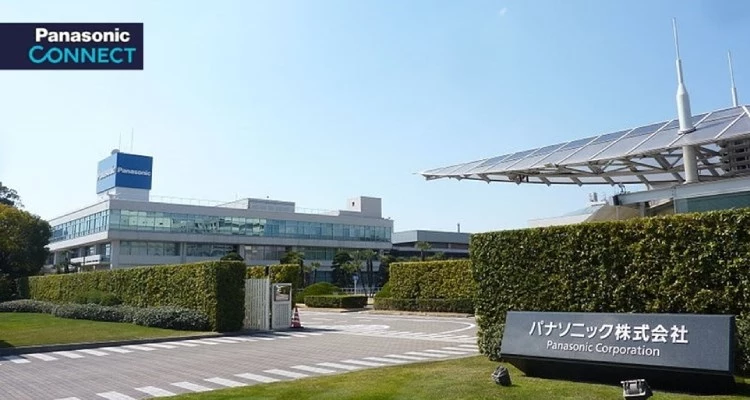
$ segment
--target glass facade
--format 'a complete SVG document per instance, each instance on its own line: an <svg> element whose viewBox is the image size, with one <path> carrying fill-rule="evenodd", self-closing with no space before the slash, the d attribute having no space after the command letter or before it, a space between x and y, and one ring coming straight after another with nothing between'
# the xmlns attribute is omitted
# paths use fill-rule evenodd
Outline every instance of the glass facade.
<svg viewBox="0 0 750 400"><path fill-rule="evenodd" d="M108 226L109 210L100 212L58 225L54 226L52 230L51 242L72 239L97 233L106 231Z"/></svg>
<svg viewBox="0 0 750 400"><path fill-rule="evenodd" d="M178 243L168 242L157 242L135 241L122 241L120 244L120 255L127 255L152 256L180 256Z"/></svg>
<svg viewBox="0 0 750 400"><path fill-rule="evenodd" d="M107 210L53 227L51 242L71 239L109 230L117 230L224 235L271 237L303 239L326 239L333 240L390 242L392 233L390 227L312 222L244 217L221 217L201 215L123 210Z"/></svg>
<svg viewBox="0 0 750 400"><path fill-rule="evenodd" d="M220 244L196 243L186 243L186 257L222 257L227 254L236 250L236 246L232 245Z"/></svg>
<svg viewBox="0 0 750 400"><path fill-rule="evenodd" d="M284 246L253 245L251 246L245 246L245 260L280 260L290 249ZM295 247L295 251L303 252L305 260L311 260L332 261L338 250L351 251L356 249L342 249L326 247Z"/></svg>
<svg viewBox="0 0 750 400"><path fill-rule="evenodd" d="M738 193L732 193L684 199L677 199L675 202L675 208L677 213L701 212L726 209L750 207L750 192L740 192Z"/></svg>

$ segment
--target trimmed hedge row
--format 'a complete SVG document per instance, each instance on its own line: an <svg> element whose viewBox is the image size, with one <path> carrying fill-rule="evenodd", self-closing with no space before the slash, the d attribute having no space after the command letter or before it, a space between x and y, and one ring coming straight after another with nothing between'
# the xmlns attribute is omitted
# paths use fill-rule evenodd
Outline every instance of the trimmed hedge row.
<svg viewBox="0 0 750 400"><path fill-rule="evenodd" d="M402 262L390 264L390 279L391 293L393 298L404 299L461 299L472 298L476 290L476 284L473 280L471 272L471 261L466 259L448 260L417 262Z"/></svg>
<svg viewBox="0 0 750 400"><path fill-rule="evenodd" d="M241 329L244 317L244 280L246 268L245 263L234 261L211 261L191 264L160 266L154 266L73 274L51 275L28 278L28 297L32 299L63 303L73 302L82 293L90 291L100 291L113 294L125 305L142 308L153 307L177 307L199 311L208 317L211 329L217 331L236 331Z"/></svg>
<svg viewBox="0 0 750 400"><path fill-rule="evenodd" d="M750 210L744 209L631 220L473 234L470 246L473 275L481 295L476 300L479 346L482 352L497 360L506 315L507 310L579 312L734 314L738 316L738 343L736 364L738 371L750 372L750 248Z"/></svg>
<svg viewBox="0 0 750 400"><path fill-rule="evenodd" d="M337 294L340 290L339 288L331 283L325 282L320 282L311 285L301 290L294 293L294 303L304 303L304 299L308 296L330 295Z"/></svg>
<svg viewBox="0 0 750 400"><path fill-rule="evenodd" d="M275 265L270 266L271 283L291 283L294 289L302 288L302 278L300 272L300 266L297 264L279 264ZM252 266L247 268L246 278L264 278L266 275L266 266Z"/></svg>
<svg viewBox="0 0 750 400"><path fill-rule="evenodd" d="M59 304L48 302L32 300L17 300L0 303L0 312L16 312L47 313L60 318L77 319L97 321L132 323L143 326L180 330L206 331L210 326L209 319L205 314L194 310L172 307L139 308L127 306L105 306L94 304L77 304L73 303Z"/></svg>
<svg viewBox="0 0 750 400"><path fill-rule="evenodd" d="M409 311L432 312L445 312L470 313L474 313L474 304L473 299L407 299L385 298L376 296L374 299L374 309L379 310L392 310Z"/></svg>
<svg viewBox="0 0 750 400"><path fill-rule="evenodd" d="M310 307L329 308L364 308L367 304L367 297L362 295L321 295L317 296L307 296L304 298L306 306Z"/></svg>

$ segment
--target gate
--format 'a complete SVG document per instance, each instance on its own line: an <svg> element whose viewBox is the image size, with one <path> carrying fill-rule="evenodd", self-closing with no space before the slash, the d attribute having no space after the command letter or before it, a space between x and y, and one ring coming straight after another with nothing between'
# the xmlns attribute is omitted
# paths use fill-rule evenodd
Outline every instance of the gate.
<svg viewBox="0 0 750 400"><path fill-rule="evenodd" d="M250 330L262 330L266 331L290 328L292 316L292 285L289 283L278 283L272 285L269 278L262 278L258 279L245 279L245 316L243 324L243 329Z"/></svg>
<svg viewBox="0 0 750 400"><path fill-rule="evenodd" d="M243 326L244 329L260 330L270 330L270 278L263 278L259 279L245 279L245 316Z"/></svg>
<svg viewBox="0 0 750 400"><path fill-rule="evenodd" d="M290 328L292 316L292 285L289 283L278 283L273 285L272 293L273 293L271 316L272 314L272 328L273 330Z"/></svg>

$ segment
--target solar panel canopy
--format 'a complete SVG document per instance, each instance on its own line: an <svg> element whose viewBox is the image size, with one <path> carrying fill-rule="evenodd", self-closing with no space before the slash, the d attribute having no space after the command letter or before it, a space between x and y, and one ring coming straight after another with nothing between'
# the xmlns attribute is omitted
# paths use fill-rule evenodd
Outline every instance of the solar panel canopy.
<svg viewBox="0 0 750 400"><path fill-rule="evenodd" d="M750 153L750 113L748 106L744 105L695 115L691 118L696 130L689 133L680 134L678 120L674 119L629 129L542 147L425 171L419 174L429 180L447 178L502 182L551 184L608 184L612 185L639 184L680 183L685 181L682 153L682 147L688 145L695 147L700 180L713 180L734 176L747 167L750 173L750 155L746 166L743 157L737 157L737 149L746 149Z"/></svg>

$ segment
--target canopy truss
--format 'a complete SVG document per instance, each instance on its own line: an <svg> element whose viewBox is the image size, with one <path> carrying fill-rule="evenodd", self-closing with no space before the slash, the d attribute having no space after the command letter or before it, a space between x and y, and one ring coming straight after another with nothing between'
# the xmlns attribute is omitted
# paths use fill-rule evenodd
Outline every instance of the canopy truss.
<svg viewBox="0 0 750 400"><path fill-rule="evenodd" d="M725 148L750 138L750 112L745 105L695 115L692 118L696 131L680 135L678 120L674 119L635 128L543 147L455 165L428 170L420 173L428 180L447 178L500 182L551 184L607 184L612 185L681 183L685 181L682 154L682 146L689 145L695 147L700 179L704 181L734 176L737 170L728 165Z"/></svg>

